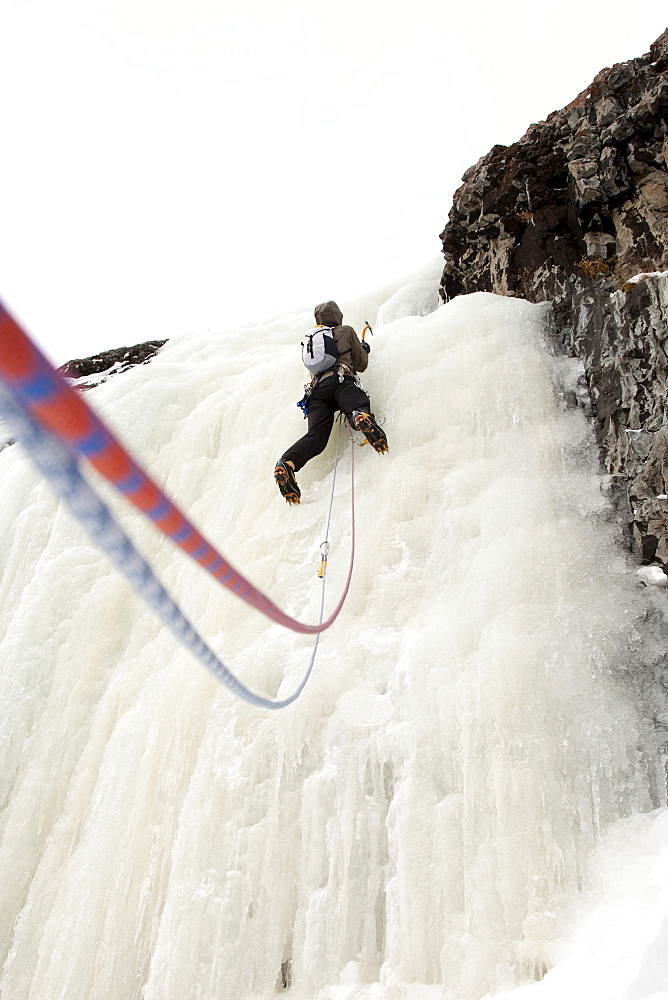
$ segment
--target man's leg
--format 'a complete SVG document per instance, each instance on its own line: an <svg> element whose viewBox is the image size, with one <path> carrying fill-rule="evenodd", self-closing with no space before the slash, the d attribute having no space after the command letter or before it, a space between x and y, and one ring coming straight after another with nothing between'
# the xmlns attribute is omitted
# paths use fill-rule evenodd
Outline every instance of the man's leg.
<svg viewBox="0 0 668 1000"><path fill-rule="evenodd" d="M363 390L358 387L350 376L346 376L343 381L336 386L335 399L337 408L350 419L353 410L360 409L370 412L370 401L368 396Z"/></svg>
<svg viewBox="0 0 668 1000"><path fill-rule="evenodd" d="M333 399L333 386L326 386L325 388L317 387L310 399L307 416L308 422L308 433L294 443L284 454L275 467L274 476L280 491L288 503L293 504L299 503L301 494L294 475L312 458L323 451L327 444L334 420L335 406Z"/></svg>
<svg viewBox="0 0 668 1000"><path fill-rule="evenodd" d="M334 408L330 402L323 399L317 398L310 401L307 415L308 421L308 432L290 447L282 456L282 460L291 462L295 472L299 471L307 462L325 449L332 429L334 418Z"/></svg>
<svg viewBox="0 0 668 1000"><path fill-rule="evenodd" d="M356 386L352 378L345 378L343 383L339 386L336 396L338 408L345 414L348 421L353 428L362 432L378 453L384 453L388 451L388 445L386 435L376 422L372 412L369 398L363 390Z"/></svg>

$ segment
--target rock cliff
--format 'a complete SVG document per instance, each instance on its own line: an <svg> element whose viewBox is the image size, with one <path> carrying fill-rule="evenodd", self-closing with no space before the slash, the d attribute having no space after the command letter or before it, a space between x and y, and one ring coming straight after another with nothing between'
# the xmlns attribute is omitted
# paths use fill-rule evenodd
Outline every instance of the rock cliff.
<svg viewBox="0 0 668 1000"><path fill-rule="evenodd" d="M158 340L145 342L131 347L123 347L102 352L91 357L73 360L62 366L59 370L82 389L90 388L105 381L110 377L138 364L142 364L150 361L167 340Z"/></svg>
<svg viewBox="0 0 668 1000"><path fill-rule="evenodd" d="M445 261L440 291L444 301L462 293L482 290L553 303L555 339L562 350L582 358L601 452L629 527L630 543L644 563L656 562L668 570L668 427L665 416L668 386L668 44L667 30L642 57L602 70L587 89L568 106L531 127L518 142L508 147L496 146L465 174L441 237Z"/></svg>
<svg viewBox="0 0 668 1000"><path fill-rule="evenodd" d="M123 347L102 352L88 358L72 360L58 369L74 384L80 389L85 390L105 382L109 378L128 369L132 366L150 361L167 340L145 342L131 347ZM0 451L14 443L14 438L0 420Z"/></svg>

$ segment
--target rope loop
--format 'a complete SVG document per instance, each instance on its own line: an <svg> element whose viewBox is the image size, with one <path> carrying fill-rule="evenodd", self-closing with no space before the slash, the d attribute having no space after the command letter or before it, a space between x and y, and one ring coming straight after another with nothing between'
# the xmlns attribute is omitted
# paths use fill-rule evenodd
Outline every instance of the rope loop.
<svg viewBox="0 0 668 1000"><path fill-rule="evenodd" d="M17 396L0 380L0 414L12 428L35 465L65 503L74 517L82 524L92 539L107 555L128 580L136 592L181 642L206 668L211 674L239 698L255 706L272 710L285 708L298 698L311 674L320 638L317 634L307 669L295 690L287 698L271 699L255 693L240 681L225 665L202 638L156 576L152 568L136 549L109 509L83 475L75 458L57 437L43 428ZM339 452L337 439L337 452L327 525L327 539L322 544L329 547L329 533ZM320 611L320 624L324 615L325 581L323 574Z"/></svg>

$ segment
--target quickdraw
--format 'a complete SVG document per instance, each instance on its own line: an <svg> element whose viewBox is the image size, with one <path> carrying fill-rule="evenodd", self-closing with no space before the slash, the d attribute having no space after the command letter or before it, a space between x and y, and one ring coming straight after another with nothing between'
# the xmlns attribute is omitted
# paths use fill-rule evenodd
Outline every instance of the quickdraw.
<svg viewBox="0 0 668 1000"><path fill-rule="evenodd" d="M329 543L326 539L320 546L321 556L320 564L318 570L318 575L320 579L324 578L326 572L329 548Z"/></svg>

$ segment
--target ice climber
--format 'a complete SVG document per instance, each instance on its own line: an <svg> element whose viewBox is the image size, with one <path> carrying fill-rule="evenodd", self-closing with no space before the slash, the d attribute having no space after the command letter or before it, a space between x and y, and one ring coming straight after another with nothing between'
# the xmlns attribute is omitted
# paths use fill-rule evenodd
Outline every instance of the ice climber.
<svg viewBox="0 0 668 1000"><path fill-rule="evenodd" d="M325 449L332 429L336 411L340 410L353 428L363 433L375 450L381 454L388 451L387 437L374 419L369 398L362 387L358 375L367 368L370 345L359 338L352 326L343 325L343 314L335 302L329 301L315 307L314 314L317 326L307 332L302 349L304 363L314 377L306 389L306 394L300 405L305 410L308 421L308 431L286 451L275 466L274 477L281 493L289 504L299 504L301 495L295 475L306 463Z"/></svg>

